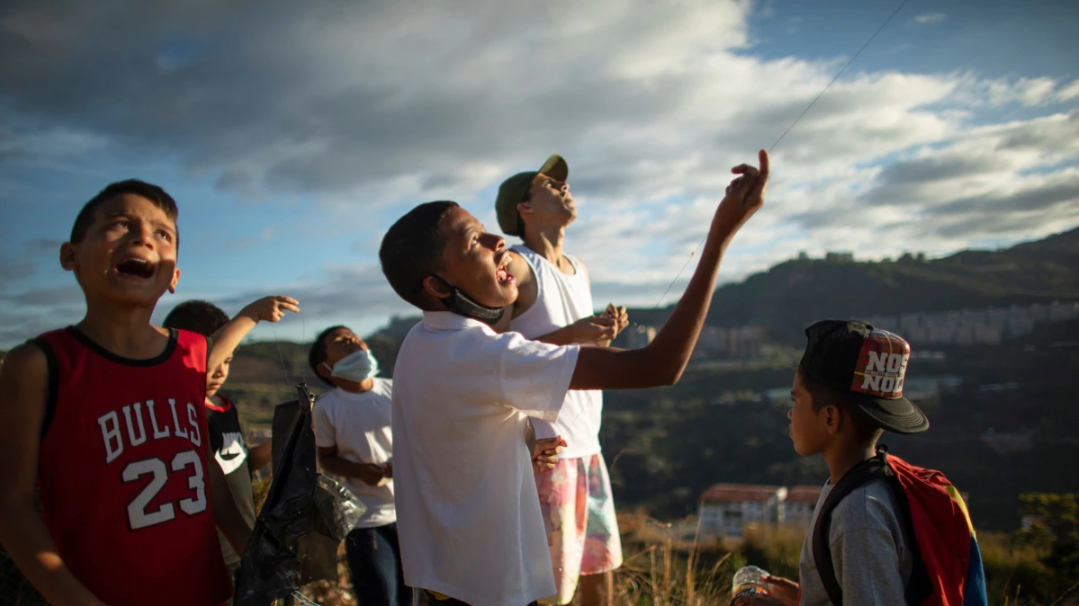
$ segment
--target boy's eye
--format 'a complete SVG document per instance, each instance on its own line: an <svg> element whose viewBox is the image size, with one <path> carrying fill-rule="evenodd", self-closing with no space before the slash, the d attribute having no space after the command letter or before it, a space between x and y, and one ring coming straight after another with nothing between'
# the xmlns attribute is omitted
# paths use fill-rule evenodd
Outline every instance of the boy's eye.
<svg viewBox="0 0 1079 606"><path fill-rule="evenodd" d="M172 237L171 233L163 230L159 230L154 233L160 237L161 237L167 241L171 242L173 238Z"/></svg>

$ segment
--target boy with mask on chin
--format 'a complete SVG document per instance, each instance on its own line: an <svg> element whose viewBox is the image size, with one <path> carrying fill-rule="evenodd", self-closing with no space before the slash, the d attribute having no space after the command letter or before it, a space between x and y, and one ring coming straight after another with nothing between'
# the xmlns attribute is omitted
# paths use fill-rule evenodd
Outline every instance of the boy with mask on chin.
<svg viewBox="0 0 1079 606"><path fill-rule="evenodd" d="M309 365L317 375L336 389L317 398L313 411L313 422L320 465L325 472L343 477L345 485L366 506L366 511L346 539L347 558L355 591L360 603L394 606L413 605L413 592L404 583L398 544L394 498L392 433L391 428L392 380L377 377L380 367L363 340L345 326L332 326L318 335L309 353Z"/></svg>
<svg viewBox="0 0 1079 606"><path fill-rule="evenodd" d="M394 371L393 430L399 447L395 463L402 558L408 584L427 591L438 606L527 606L557 593L528 442L529 416L552 423L558 420L569 390L631 389L673 385L683 374L705 321L723 254L742 225L762 206L769 173L767 152L760 151L760 169L744 164L732 169L736 176L715 212L698 265L678 305L650 345L637 350L572 345L560 346L529 340L517 332L497 333L493 327L519 295L515 277L507 269L511 259L503 241L453 201L423 203L402 216L384 235L379 254L384 275L400 297L423 311L423 319L412 328L401 345Z"/></svg>

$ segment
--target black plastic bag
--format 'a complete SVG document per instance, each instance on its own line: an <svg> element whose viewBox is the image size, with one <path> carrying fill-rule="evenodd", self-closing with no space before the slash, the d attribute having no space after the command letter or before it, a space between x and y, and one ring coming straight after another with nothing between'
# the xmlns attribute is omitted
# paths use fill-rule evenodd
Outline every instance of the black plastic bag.
<svg viewBox="0 0 1079 606"><path fill-rule="evenodd" d="M298 399L277 405L274 412L272 453L274 474L270 489L242 558L236 581L235 603L240 606L269 606L275 600L290 596L302 586L316 580L337 579L337 548L364 511L364 506L340 483L318 472L315 441L311 421L312 396L304 383L296 385Z"/></svg>

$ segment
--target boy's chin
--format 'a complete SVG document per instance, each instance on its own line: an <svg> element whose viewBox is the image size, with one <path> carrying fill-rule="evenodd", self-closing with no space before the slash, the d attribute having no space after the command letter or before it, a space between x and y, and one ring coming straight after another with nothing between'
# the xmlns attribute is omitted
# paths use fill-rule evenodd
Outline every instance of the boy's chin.
<svg viewBox="0 0 1079 606"><path fill-rule="evenodd" d="M114 289L106 288L96 293L96 298L115 304L134 307L154 307L162 296L167 292L168 288L126 289Z"/></svg>
<svg viewBox="0 0 1079 606"><path fill-rule="evenodd" d="M161 280L134 281L111 276L96 284L88 284L82 282L83 291L98 298L102 298L119 303L138 305L155 305L160 298L168 291L169 284Z"/></svg>
<svg viewBox="0 0 1079 606"><path fill-rule="evenodd" d="M496 306L500 307L504 307L512 304L516 302L519 295L519 291L515 281L505 285L500 285L500 289L504 302Z"/></svg>

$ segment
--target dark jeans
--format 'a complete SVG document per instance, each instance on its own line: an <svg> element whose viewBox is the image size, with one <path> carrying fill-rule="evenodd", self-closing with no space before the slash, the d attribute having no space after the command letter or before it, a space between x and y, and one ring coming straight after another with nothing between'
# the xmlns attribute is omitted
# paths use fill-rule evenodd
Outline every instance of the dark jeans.
<svg viewBox="0 0 1079 606"><path fill-rule="evenodd" d="M355 592L360 606L412 606L415 602L413 590L405 586L403 577L396 525L394 523L374 528L358 528L351 531L346 538L346 553Z"/></svg>
<svg viewBox="0 0 1079 606"><path fill-rule="evenodd" d="M428 604L430 606L469 606L468 604L462 601L452 598L445 600L439 600L433 595L427 592ZM533 602L526 606L538 606L538 602Z"/></svg>

